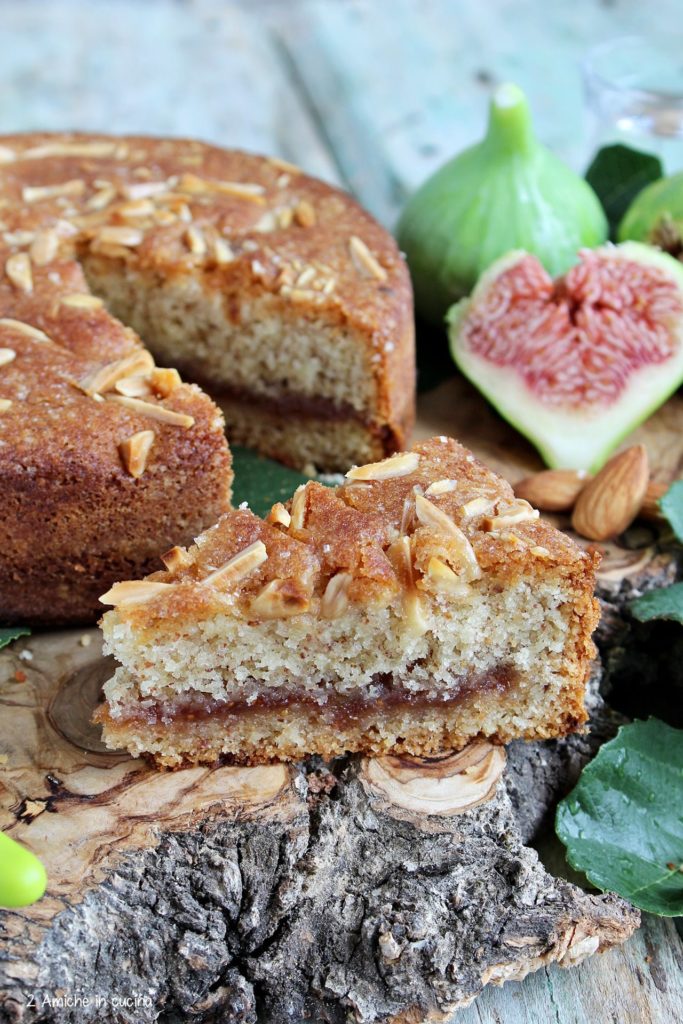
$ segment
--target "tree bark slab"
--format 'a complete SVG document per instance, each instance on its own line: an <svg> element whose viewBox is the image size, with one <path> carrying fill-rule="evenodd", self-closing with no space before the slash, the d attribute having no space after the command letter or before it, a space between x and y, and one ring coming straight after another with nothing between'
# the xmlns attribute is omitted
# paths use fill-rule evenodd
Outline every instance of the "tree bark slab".
<svg viewBox="0 0 683 1024"><path fill-rule="evenodd" d="M193 768L161 773L140 761L104 751L88 716L109 665L98 658L96 633L85 648L74 633L65 633L18 643L0 656L4 755L0 825L42 857L51 880L46 898L31 907L0 913L0 1021L95 1021L128 1022L163 1021L299 1022L304 1021L413 1022L441 1019L472 1000L486 984L519 977L552 962L568 967L598 949L623 941L637 925L638 914L614 896L592 896L548 874L533 850L525 846L508 789L522 786L532 796L538 776L549 774L528 743L524 772L513 762L502 776L502 751L486 752L457 769L483 802L453 809L438 804L442 765L342 758L330 765ZM484 775L496 758L500 763L491 786Z"/></svg>

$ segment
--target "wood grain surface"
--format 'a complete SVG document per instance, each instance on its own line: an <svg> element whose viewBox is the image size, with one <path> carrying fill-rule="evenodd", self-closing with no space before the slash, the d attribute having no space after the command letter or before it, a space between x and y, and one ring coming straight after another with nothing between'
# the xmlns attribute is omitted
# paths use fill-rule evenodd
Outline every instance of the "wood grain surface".
<svg viewBox="0 0 683 1024"><path fill-rule="evenodd" d="M365 204L390 226L407 194L442 161L480 136L488 96L495 83L512 77L530 94L540 136L578 168L584 167L595 143L583 104L578 63L590 46L612 35L643 32L663 39L678 30L679 0L661 0L656 11L634 0L577 0L569 5L547 5L538 0L491 0L485 4L454 0L399 0L389 5L370 0L253 0L241 2L155 0L145 4L127 0L86 5L76 0L0 0L4 46L0 80L0 119L4 131L73 128L199 136L211 141L280 155L333 182L351 187ZM668 1023L683 1016L681 943L670 923L646 918L642 930L623 948L592 959L573 972L543 971L501 990L490 989L456 1019L463 1024L534 1024L551 1020L568 1024L599 1021ZM516 478L537 461L531 449L500 422L463 381L446 382L421 400L420 432L466 433L466 423L477 425L474 440L481 455ZM647 438L661 478L681 475L679 398L656 415L656 428ZM652 564L648 537L609 552L614 591L626 566ZM86 763L81 770L92 785L101 765ZM93 655L72 638L69 642L86 661ZM12 739L0 721L1 740ZM115 762L106 772L124 772ZM135 827L144 830L144 810ZM44 736L32 734L38 749ZM199 784L212 788L211 775Z"/></svg>

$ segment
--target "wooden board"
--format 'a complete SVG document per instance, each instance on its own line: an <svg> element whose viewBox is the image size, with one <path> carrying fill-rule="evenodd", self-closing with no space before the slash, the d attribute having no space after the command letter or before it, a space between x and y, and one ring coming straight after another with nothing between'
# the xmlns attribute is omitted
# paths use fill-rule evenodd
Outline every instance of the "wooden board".
<svg viewBox="0 0 683 1024"><path fill-rule="evenodd" d="M582 106L578 61L592 44L617 34L643 33L665 39L678 28L678 0L661 0L654 22L648 5L612 5L590 0L552 7L537 0L491 0L485 3L401 0L390 7L367 0L293 0L289 3L211 0L182 4L167 0L141 5L135 0L84 6L80 0L34 0L29 4L3 4L4 59L1 70L3 130L73 128L198 135L220 143L280 154L328 180L350 185L377 216L391 226L406 195L443 160L480 136L488 94L495 83L510 78L522 84L532 100L540 137L581 169L595 146ZM625 947L591 960L573 972L542 971L500 990L489 987L471 1008L458 1013L458 1024L535 1024L539 1021L652 1021L663 1024L679 1018L683 995L680 942L670 925L652 919ZM516 479L536 458L464 385L450 384L422 399L421 433L446 430L474 443L477 452ZM612 548L602 582L616 592L625 567L631 574L652 561L647 533L627 546ZM651 443L661 450L658 472L681 474L677 402L667 405ZM9 788L20 805L20 794L49 798L50 790ZM149 824L148 797L134 819ZM75 659L92 655L72 638ZM33 723L32 735L43 743L45 727ZM0 657L11 666L22 645ZM58 658L53 669L67 672Z"/></svg>

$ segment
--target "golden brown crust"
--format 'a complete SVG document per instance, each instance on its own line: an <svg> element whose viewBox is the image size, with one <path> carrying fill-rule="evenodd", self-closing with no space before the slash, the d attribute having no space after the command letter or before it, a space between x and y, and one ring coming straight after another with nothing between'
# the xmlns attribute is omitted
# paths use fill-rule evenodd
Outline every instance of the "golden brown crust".
<svg viewBox="0 0 683 1024"><path fill-rule="evenodd" d="M414 417L414 354L412 296L408 271L392 237L348 195L275 160L191 141L79 135L30 134L0 137L4 176L0 198L4 201L2 242L9 253L33 251L40 259L54 244L67 259L76 253L86 266L114 268L117 273L133 272L164 281L190 276L221 297L228 314L241 303L268 295L292 319L324 318L330 326L353 331L366 348L361 358L373 383L367 416L386 453L404 445ZM190 375L202 366L177 364Z"/></svg>
<svg viewBox="0 0 683 1024"><path fill-rule="evenodd" d="M109 315L90 293L80 266L33 231L33 241L15 236L21 222L46 229L54 215L39 202L6 207L0 254L5 270L0 279L0 346L12 355L0 369L0 397L5 401L0 420L0 479L3 495L1 521L4 535L11 540L4 548L0 570L0 621L60 624L93 621L99 613L98 595L118 577L143 575L156 565L158 554L175 541L188 542L229 507L231 477L230 458L219 410L196 386L178 383L173 374L155 375L153 364L132 332ZM147 393L132 402L117 392L116 381L130 374ZM130 453L143 436L144 458L131 461ZM38 161L45 177L58 173L50 161ZM68 250L75 236L59 234L58 243ZM7 194L18 188L12 172L8 172ZM28 244L35 257L16 261ZM68 209L59 207L64 234Z"/></svg>
<svg viewBox="0 0 683 1024"><path fill-rule="evenodd" d="M185 757L203 760L224 754L256 760L318 752L328 755L348 748L374 754L400 750L416 754L431 753L444 743L457 747L482 734L504 743L515 737L543 738L565 734L586 721L583 698L598 610L593 594L595 558L548 524L504 482L451 438L434 438L385 461L349 471L345 485L333 491L313 481L299 488L287 506L276 505L265 523L244 508L228 513L188 551L174 551L166 568L141 585L122 584L102 599L115 607L102 624L115 655L120 635L126 672L111 682L112 712L102 711L106 736L171 760ZM339 695L315 660L335 649L340 672L351 647L365 656L369 642L381 653L363 683L343 684ZM278 684L266 670L265 644L297 650L300 641L309 645L289 678ZM154 653L160 644L183 646L188 672L170 677L154 671ZM227 680L233 698L214 696L214 705L193 676L195 643L206 671ZM182 693L197 694L196 745L182 716L174 721L173 702L178 679ZM212 626L206 636L226 636L233 623L240 640L227 663L208 639L206 656L201 646L204 625ZM169 703L161 722L149 721L149 748L133 710L143 692L143 712L156 701ZM229 719L221 733L222 706L246 698L254 729ZM399 658L427 633L429 637L416 663L428 664L427 677L414 675L412 657L403 666ZM485 609L488 633L468 632L468 617ZM401 711L390 706L407 691L422 706ZM281 622L271 634L252 628L302 615L291 631ZM253 643L259 654L243 661L242 647ZM432 680L444 671L451 682L442 690ZM398 672L387 670L387 659L399 655ZM331 619L340 625L337 634L325 632ZM372 629L388 630L389 646ZM285 703L268 708L259 705L277 698ZM344 723L333 720L337 700ZM519 606L502 597L509 589ZM536 654L523 654L526 644L533 645ZM244 683L248 686L248 698L238 696ZM319 708L307 707L311 692ZM142 684L135 673L150 671ZM535 626L526 625L533 609Z"/></svg>

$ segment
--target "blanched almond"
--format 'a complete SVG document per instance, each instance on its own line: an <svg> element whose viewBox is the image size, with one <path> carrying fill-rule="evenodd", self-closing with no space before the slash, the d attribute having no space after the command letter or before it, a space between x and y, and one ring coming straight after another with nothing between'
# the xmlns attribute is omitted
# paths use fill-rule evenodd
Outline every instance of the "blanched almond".
<svg viewBox="0 0 683 1024"><path fill-rule="evenodd" d="M419 462L419 454L412 452L405 452L390 457L380 462L354 467L346 473L346 478L353 481L367 481L391 479L408 475L417 469Z"/></svg>

